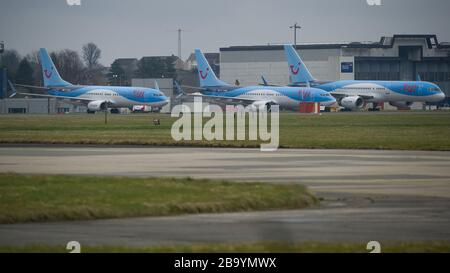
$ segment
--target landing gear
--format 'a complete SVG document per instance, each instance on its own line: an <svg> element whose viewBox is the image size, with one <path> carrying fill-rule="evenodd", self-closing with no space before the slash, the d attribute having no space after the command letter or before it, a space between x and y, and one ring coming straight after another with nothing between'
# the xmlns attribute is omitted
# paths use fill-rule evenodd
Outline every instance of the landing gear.
<svg viewBox="0 0 450 273"><path fill-rule="evenodd" d="M368 111L371 112L379 111L379 108L377 104L373 103L372 102L372 107L368 108Z"/></svg>
<svg viewBox="0 0 450 273"><path fill-rule="evenodd" d="M95 114L96 111L90 110L88 108L87 113L90 114Z"/></svg>
<svg viewBox="0 0 450 273"><path fill-rule="evenodd" d="M371 103L371 106L373 107L368 108L368 111L371 112L380 111L381 109L381 108L378 103Z"/></svg>

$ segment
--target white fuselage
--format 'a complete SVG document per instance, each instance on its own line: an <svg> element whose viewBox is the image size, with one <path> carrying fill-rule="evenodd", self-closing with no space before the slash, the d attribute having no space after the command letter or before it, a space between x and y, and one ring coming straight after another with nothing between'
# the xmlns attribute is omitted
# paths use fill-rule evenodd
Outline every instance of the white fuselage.
<svg viewBox="0 0 450 273"><path fill-rule="evenodd" d="M419 96L414 96L403 94L393 91L388 88L384 86L373 83L356 83L339 88L338 88L331 92L333 95L333 92L341 94L345 94L348 96L363 96L374 97L370 99L365 99L365 101L378 103L379 102L391 102L408 101L421 102L438 101L442 99L442 94L434 94Z"/></svg>

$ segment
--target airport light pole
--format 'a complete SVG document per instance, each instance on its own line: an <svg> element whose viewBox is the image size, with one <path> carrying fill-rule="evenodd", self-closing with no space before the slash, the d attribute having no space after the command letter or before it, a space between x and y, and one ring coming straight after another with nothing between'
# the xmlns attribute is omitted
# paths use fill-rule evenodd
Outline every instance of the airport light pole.
<svg viewBox="0 0 450 273"><path fill-rule="evenodd" d="M0 86L0 99L3 99L7 97L7 78L6 65L4 64L2 59L4 51L4 41L0 41L0 60L2 65L0 67L0 76L2 79L2 86Z"/></svg>
<svg viewBox="0 0 450 273"><path fill-rule="evenodd" d="M115 79L115 85L120 86L122 86L122 75L115 74L111 76Z"/></svg>
<svg viewBox="0 0 450 273"><path fill-rule="evenodd" d="M117 74L113 74L112 76L114 79L114 81L113 85L117 85L117 77L118 75Z"/></svg>
<svg viewBox="0 0 450 273"><path fill-rule="evenodd" d="M107 118L108 114L107 116L108 109L106 104L106 108L104 112L105 113L104 118L104 124L107 125Z"/></svg>
<svg viewBox="0 0 450 273"><path fill-rule="evenodd" d="M178 56L181 61L182 59L182 32L190 32L190 30L187 30L180 27L176 31L178 34L178 53L177 57Z"/></svg>
<svg viewBox="0 0 450 273"><path fill-rule="evenodd" d="M181 45L182 47L181 40L181 34L183 30L180 28L177 30L178 34L178 56L180 60L181 58Z"/></svg>
<svg viewBox="0 0 450 273"><path fill-rule="evenodd" d="M4 41L0 41L0 57L2 57L5 49L5 45ZM3 63L2 67L0 67L1 68L5 68L6 70L6 67Z"/></svg>
<svg viewBox="0 0 450 273"><path fill-rule="evenodd" d="M300 27L297 22L293 25L289 27L294 30L294 41L295 49L297 49L297 29L301 29L301 25Z"/></svg>
<svg viewBox="0 0 450 273"><path fill-rule="evenodd" d="M109 103L107 100L105 103L105 108L104 115L105 113L104 118L104 124L107 125L108 121L107 116L108 118L108 111Z"/></svg>

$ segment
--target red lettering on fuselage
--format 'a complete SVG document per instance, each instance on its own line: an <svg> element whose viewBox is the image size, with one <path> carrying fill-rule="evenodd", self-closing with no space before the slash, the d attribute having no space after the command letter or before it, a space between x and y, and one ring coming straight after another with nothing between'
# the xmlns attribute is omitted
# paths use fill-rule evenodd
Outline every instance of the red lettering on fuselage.
<svg viewBox="0 0 450 273"><path fill-rule="evenodd" d="M146 93L142 90L134 90L133 93L134 96L138 98L142 98L144 97L144 93Z"/></svg>
<svg viewBox="0 0 450 273"><path fill-rule="evenodd" d="M300 91L299 89L299 94L302 98L306 98L311 97L311 93L310 91L306 91L302 89Z"/></svg>
<svg viewBox="0 0 450 273"><path fill-rule="evenodd" d="M413 93L417 91L418 87L417 85L411 84L413 85L408 84L404 84L404 90L410 93Z"/></svg>

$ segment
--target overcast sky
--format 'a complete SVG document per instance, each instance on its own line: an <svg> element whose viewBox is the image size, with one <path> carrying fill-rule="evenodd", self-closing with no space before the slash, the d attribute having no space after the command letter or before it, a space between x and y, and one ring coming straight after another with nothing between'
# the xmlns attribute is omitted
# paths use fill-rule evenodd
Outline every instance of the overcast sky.
<svg viewBox="0 0 450 273"><path fill-rule="evenodd" d="M377 41L383 36L397 34L437 34L440 41L450 41L450 0L382 0L383 6L368 6L366 0L121 0L81 0L81 6L68 6L65 0L0 0L0 40L4 40L7 48L15 48L22 54L26 54L41 47L56 50L67 48L80 51L82 45L88 42L95 42L102 50L101 63L108 66L116 58L177 54L177 34L176 30L180 27L187 30L183 34L182 54L184 59L197 47L206 52L219 52L219 47L293 42L293 33L288 27L298 20L302 28L299 33L299 42L326 42Z"/></svg>

